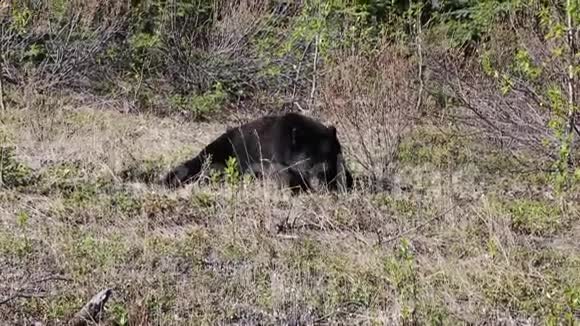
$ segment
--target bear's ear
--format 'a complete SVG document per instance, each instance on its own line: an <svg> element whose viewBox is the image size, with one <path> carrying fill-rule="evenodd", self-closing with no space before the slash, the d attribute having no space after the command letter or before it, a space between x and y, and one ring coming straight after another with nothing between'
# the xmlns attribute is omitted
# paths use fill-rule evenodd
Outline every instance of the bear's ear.
<svg viewBox="0 0 580 326"><path fill-rule="evenodd" d="M335 126L331 125L330 127L329 125L329 128L331 132L331 133L335 138L337 135L337 130Z"/></svg>

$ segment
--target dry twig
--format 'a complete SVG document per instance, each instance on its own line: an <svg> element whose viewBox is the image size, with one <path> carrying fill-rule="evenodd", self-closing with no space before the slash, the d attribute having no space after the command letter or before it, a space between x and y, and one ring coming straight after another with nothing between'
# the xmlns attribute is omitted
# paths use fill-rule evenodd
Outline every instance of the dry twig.
<svg viewBox="0 0 580 326"><path fill-rule="evenodd" d="M2 66L0 61L0 112L5 114L6 110L4 99L4 94L3 83L2 81L3 79L2 74L3 76L2 70Z"/></svg>
<svg viewBox="0 0 580 326"><path fill-rule="evenodd" d="M459 206L459 204L454 204L452 207L442 213L431 218L418 225L401 232L398 234L384 241L383 243L389 243L393 241L397 240L404 236L416 231L432 223L433 222L442 218Z"/></svg>
<svg viewBox="0 0 580 326"><path fill-rule="evenodd" d="M44 283L51 281L70 281L70 279L59 276L54 275L50 275L34 280L30 281L24 286L19 287L12 292L14 293L3 299L0 301L0 305L6 304L14 300L21 298L30 298L45 297L45 293L44 293L35 289L39 284Z"/></svg>

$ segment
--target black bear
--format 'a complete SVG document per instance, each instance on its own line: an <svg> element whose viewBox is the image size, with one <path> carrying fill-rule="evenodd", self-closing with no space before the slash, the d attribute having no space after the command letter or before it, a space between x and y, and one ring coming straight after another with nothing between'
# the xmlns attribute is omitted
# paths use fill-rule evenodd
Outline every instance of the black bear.
<svg viewBox="0 0 580 326"><path fill-rule="evenodd" d="M295 113L265 116L234 128L230 128L223 134L208 145L195 157L178 165L163 178L162 182L165 186L174 187L197 179L200 175L205 162L210 158L209 167L216 170L223 170L226 166L227 159L234 156L241 172L263 177L267 175L273 175L292 189L294 193L301 191L310 191L312 187L310 181L314 176L331 190L336 190L340 187L351 189L353 184L353 179L344 162L341 145L337 137L337 129L333 126L327 126L311 118Z"/></svg>

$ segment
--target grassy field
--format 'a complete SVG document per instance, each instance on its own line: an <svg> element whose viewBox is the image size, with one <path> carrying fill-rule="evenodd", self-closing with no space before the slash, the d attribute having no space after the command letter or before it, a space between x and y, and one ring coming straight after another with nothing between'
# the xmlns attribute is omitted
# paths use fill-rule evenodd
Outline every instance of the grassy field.
<svg viewBox="0 0 580 326"><path fill-rule="evenodd" d="M580 325L580 177L578 92L580 10L574 1L505 0L467 1L346 0L334 1L239 0L25 1L0 1L0 325L65 325L99 290L113 289L101 325ZM266 113L291 110L305 112L337 127L347 162L357 180L353 193L316 193L293 196L269 182L237 177L233 172L227 182L208 182L170 191L153 184L174 165L193 155L228 128ZM560 170L560 176L541 171Z"/></svg>
<svg viewBox="0 0 580 326"><path fill-rule="evenodd" d="M31 325L34 321L56 326L66 321L94 294L107 286L114 290L106 312L106 325L324 324L405 325L484 325L575 325L580 323L580 195L578 191L562 196L553 192L544 174L511 174L512 162L506 157L486 154L468 142L421 127L406 136L398 154L394 191L372 191L363 186L348 194L320 193L293 197L266 182L241 181L231 184L192 185L177 191L168 191L147 183L224 131L227 125L215 123L178 123L173 119L123 113L92 107L55 106L50 108L14 108L3 115L0 135L3 145L0 169L4 186L0 190L0 325ZM347 150L357 147L344 136L353 130L338 129ZM346 156L357 177L365 171Z"/></svg>

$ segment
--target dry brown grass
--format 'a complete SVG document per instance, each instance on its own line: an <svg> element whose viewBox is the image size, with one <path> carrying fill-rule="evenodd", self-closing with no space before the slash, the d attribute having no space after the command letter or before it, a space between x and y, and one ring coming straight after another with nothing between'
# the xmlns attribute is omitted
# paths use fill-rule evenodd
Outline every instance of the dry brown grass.
<svg viewBox="0 0 580 326"><path fill-rule="evenodd" d="M315 194L292 197L267 183L191 185L173 193L127 177L127 169L139 176L158 173L195 152L226 128L218 124L179 124L175 120L125 114L88 107L68 107L57 102L48 111L39 107L12 108L0 130L6 144L16 145L16 159L31 166L39 177L35 183L17 188L0 188L0 301L13 296L13 300L0 304L1 324L28 324L35 321L61 325L101 288L112 287L114 291L106 315L108 324L144 325L223 324L475 324L544 324L553 320L578 322L580 277L579 206L573 199L555 200L540 178L489 173L486 165L500 164L501 158L481 157L466 144L449 145L450 140L429 130L407 134L398 150L398 169L392 173L414 188L397 194L359 189L350 194ZM357 149L358 131L342 126L340 130L347 148ZM444 162L454 160L452 172ZM346 159L353 161L353 150Z"/></svg>

